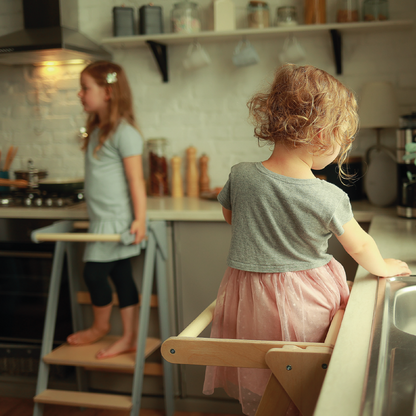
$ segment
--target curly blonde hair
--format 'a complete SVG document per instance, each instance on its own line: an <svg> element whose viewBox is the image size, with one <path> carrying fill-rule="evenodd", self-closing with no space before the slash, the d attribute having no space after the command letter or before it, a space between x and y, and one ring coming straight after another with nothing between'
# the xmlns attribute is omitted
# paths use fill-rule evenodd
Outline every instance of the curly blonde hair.
<svg viewBox="0 0 416 416"><path fill-rule="evenodd" d="M131 90L124 70L120 65L107 61L97 61L88 65L82 70L81 75L85 73L92 77L97 84L102 87L108 88L110 93L109 108L109 118L104 123L100 132L99 142L97 146L94 150L95 155L109 137L116 129L121 119L125 119L128 123L134 127L140 132L140 130L136 122L134 114ZM86 135L83 142L82 149L86 150L88 145L90 134L100 123L99 116L93 113L88 115L86 126ZM108 74L114 75L115 80L109 81Z"/></svg>
<svg viewBox="0 0 416 416"><path fill-rule="evenodd" d="M271 144L282 143L291 148L302 146L311 145L312 154L322 154L333 149L335 142L342 146L337 160L339 168L339 176L343 178L350 178L342 166L347 157L358 128L357 102L353 93L339 81L324 71L312 66L299 66L291 64L287 64L278 68L273 81L268 91L254 95L247 104L250 111L250 116L255 127L253 132L259 141L264 141Z"/></svg>

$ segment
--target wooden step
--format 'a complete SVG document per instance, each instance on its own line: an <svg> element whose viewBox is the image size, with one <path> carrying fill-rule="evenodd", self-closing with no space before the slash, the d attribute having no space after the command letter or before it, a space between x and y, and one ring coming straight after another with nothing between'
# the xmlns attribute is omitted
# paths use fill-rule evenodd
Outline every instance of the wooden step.
<svg viewBox="0 0 416 416"><path fill-rule="evenodd" d="M84 392L70 391L54 390L48 389L34 397L34 402L38 403L49 404L73 406L78 406L82 407L103 409L120 410L130 410L132 406L132 401L130 396L107 394L92 393Z"/></svg>
<svg viewBox="0 0 416 416"><path fill-rule="evenodd" d="M136 352L125 353L115 357L104 359L96 359L95 356L99 350L108 346L120 338L116 336L107 336L95 343L81 346L74 346L64 343L50 353L43 357L44 362L48 364L77 366L86 367L91 369L116 370L134 372ZM156 338L146 338L145 359L161 346L161 340Z"/></svg>
<svg viewBox="0 0 416 416"><path fill-rule="evenodd" d="M86 291L81 291L77 292L77 300L78 304L91 304L91 300L90 293ZM150 303L150 307L157 307L158 305L158 299L157 295L151 295ZM113 293L113 305L119 306L119 302L118 297L116 293ZM139 295L139 306L141 303L142 295Z"/></svg>

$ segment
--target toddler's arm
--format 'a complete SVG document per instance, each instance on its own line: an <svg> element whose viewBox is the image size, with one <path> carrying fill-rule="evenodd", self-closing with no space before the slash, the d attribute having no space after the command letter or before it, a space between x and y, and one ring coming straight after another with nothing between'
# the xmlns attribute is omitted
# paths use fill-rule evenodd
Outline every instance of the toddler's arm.
<svg viewBox="0 0 416 416"><path fill-rule="evenodd" d="M134 217L135 218L130 229L130 233L136 235L134 244L138 244L145 237L146 227L146 192L145 183L143 175L142 163L142 159L141 155L136 155L124 158L123 161L125 171L129 186L129 188L133 205Z"/></svg>
<svg viewBox="0 0 416 416"><path fill-rule="evenodd" d="M373 238L362 229L355 219L353 219L343 226L344 232L341 236L337 236L337 238L347 252L353 259L370 273L382 277L386 277L400 275L410 275L411 272L406 263L402 261L394 259L383 259L377 246Z"/></svg>
<svg viewBox="0 0 416 416"><path fill-rule="evenodd" d="M223 216L227 223L231 225L232 217L232 211L227 209L223 207L222 208Z"/></svg>

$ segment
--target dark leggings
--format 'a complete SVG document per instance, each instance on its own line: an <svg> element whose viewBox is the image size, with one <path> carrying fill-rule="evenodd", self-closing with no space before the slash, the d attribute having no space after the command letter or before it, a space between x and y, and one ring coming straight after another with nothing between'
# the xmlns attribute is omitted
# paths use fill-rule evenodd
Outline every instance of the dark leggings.
<svg viewBox="0 0 416 416"><path fill-rule="evenodd" d="M119 300L119 307L122 308L133 305L138 304L138 291L135 283L133 279L131 264L129 258L110 262L86 262L84 269L84 279L90 293L93 306L104 306L109 305L112 301L112 289L107 277L110 276L116 288Z"/></svg>

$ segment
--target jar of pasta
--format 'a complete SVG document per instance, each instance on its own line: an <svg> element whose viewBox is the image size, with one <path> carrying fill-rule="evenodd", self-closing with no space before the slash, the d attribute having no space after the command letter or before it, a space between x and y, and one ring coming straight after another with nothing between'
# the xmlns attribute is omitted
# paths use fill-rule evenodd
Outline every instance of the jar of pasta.
<svg viewBox="0 0 416 416"><path fill-rule="evenodd" d="M149 196L168 196L168 166L165 151L167 143L167 140L163 138L155 138L147 140L147 144L149 156Z"/></svg>
<svg viewBox="0 0 416 416"><path fill-rule="evenodd" d="M262 1L253 0L249 2L247 7L248 21L248 27L251 28L260 29L269 27L270 17L269 11L269 7L267 3Z"/></svg>
<svg viewBox="0 0 416 416"><path fill-rule="evenodd" d="M363 5L363 21L383 21L388 19L389 17L388 4L388 0L364 0Z"/></svg>
<svg viewBox="0 0 416 416"><path fill-rule="evenodd" d="M193 33L200 32L201 28L201 23L197 4L186 0L182 1L182 2L174 4L171 14L172 32L177 33Z"/></svg>
<svg viewBox="0 0 416 416"><path fill-rule="evenodd" d="M341 23L354 22L359 22L358 4L358 0L339 0L338 3L337 18L337 22Z"/></svg>

